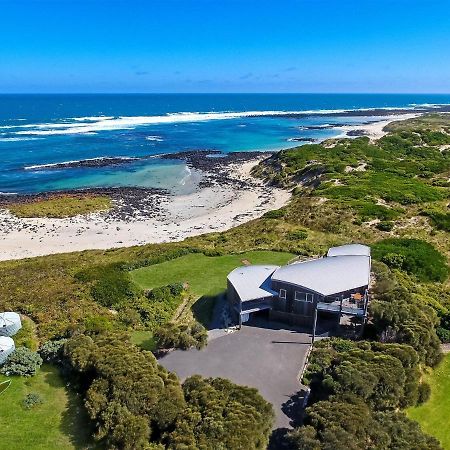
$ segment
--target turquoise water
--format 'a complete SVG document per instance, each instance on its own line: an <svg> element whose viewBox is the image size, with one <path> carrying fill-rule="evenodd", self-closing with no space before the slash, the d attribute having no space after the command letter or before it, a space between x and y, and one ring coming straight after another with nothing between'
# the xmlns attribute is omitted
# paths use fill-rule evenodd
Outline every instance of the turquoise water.
<svg viewBox="0 0 450 450"><path fill-rule="evenodd" d="M158 158L158 155L183 151L212 149L224 152L260 150L276 150L301 144L291 139L323 139L339 135L341 131L336 126L347 124L358 124L377 119L369 109L388 108L413 109L422 104L450 104L450 95L366 95L362 94L340 95L310 94L208 95L0 95L0 192L30 193L43 191L89 187L134 186L166 188L175 193L193 191L198 181L198 174L194 171L190 173L183 162ZM150 155L154 158L109 167L49 169L36 166L106 157L141 157ZM355 110L354 115L343 114L343 110ZM285 116L288 112L302 113L293 117ZM307 128L326 125L323 129Z"/></svg>

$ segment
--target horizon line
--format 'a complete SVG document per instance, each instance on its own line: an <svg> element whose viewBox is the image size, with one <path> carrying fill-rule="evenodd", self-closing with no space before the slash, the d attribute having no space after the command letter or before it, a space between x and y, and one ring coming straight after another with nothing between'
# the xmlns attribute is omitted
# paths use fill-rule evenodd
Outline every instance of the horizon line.
<svg viewBox="0 0 450 450"><path fill-rule="evenodd" d="M0 95L450 95L450 92L363 92L365 91L357 92L274 92L119 92L81 92L0 92Z"/></svg>

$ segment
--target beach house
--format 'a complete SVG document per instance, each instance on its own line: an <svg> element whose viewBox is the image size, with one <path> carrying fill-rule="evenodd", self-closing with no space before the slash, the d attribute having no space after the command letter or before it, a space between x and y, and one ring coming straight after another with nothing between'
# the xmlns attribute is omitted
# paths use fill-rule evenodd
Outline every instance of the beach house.
<svg viewBox="0 0 450 450"><path fill-rule="evenodd" d="M340 320L342 316L359 317L363 324L366 318L369 298L368 289L370 282L371 261L370 248L360 244L351 244L329 249L325 257L301 262L296 262L282 267L270 265L247 266L236 268L227 277L227 298L232 317L239 326L248 321L252 315L265 311L269 319L302 326L311 326L315 331L318 314L333 316Z"/></svg>

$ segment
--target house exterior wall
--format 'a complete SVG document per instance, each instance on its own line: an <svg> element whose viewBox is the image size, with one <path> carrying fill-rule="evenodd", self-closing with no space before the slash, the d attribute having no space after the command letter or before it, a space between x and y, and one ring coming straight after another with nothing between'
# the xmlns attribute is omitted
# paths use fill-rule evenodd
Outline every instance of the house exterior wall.
<svg viewBox="0 0 450 450"><path fill-rule="evenodd" d="M230 311L231 317L234 322L239 323L239 313L241 310L241 300L234 287L231 282L227 279L227 300L230 307L229 309Z"/></svg>
<svg viewBox="0 0 450 450"><path fill-rule="evenodd" d="M315 312L318 302L331 302L345 298L349 298L351 294L359 293L363 295L368 287L366 286L343 292L338 293L325 297L301 286L275 280L271 280L271 289L277 293L277 297L267 298L263 298L246 302L242 302L232 284L228 281L227 297L233 320L239 324L239 312L258 307L258 303L270 304L270 319L280 321L294 325L307 326L313 326ZM286 290L286 298L280 297L280 290Z"/></svg>

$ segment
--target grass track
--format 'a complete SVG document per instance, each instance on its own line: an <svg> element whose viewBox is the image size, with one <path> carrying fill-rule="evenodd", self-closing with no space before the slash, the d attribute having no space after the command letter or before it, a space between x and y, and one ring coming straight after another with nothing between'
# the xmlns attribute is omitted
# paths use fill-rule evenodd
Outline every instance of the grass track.
<svg viewBox="0 0 450 450"><path fill-rule="evenodd" d="M439 439L444 449L450 450L450 427L449 423L450 413L450 354L447 354L442 363L426 377L426 381L431 385L431 396L428 402L418 407L411 408L406 412L410 418L419 422L425 432Z"/></svg>

